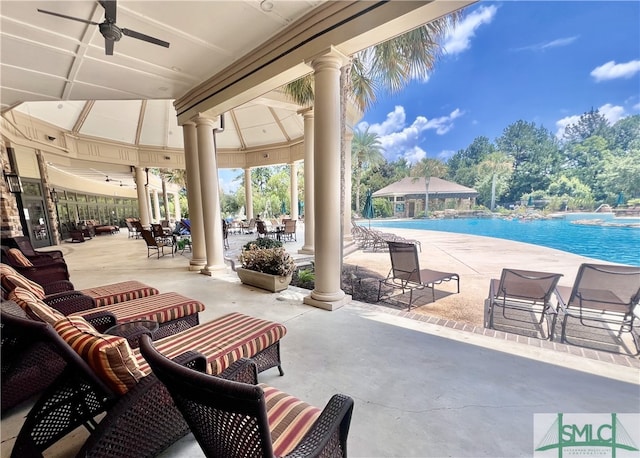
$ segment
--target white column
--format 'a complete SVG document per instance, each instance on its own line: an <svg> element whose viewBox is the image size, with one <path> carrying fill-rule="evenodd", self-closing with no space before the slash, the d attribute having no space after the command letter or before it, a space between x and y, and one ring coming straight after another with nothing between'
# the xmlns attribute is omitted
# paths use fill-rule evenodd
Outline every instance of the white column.
<svg viewBox="0 0 640 458"><path fill-rule="evenodd" d="M140 167L135 167L135 177L136 187L138 199L138 209L140 222L143 227L148 229L150 226L150 217L148 212L148 208L147 191L145 185L146 181L146 177L145 173L144 168Z"/></svg>
<svg viewBox="0 0 640 458"><path fill-rule="evenodd" d="M304 122L304 146L305 150L304 157L304 183L305 187L304 192L304 245L299 251L300 254L314 254L314 239L315 235L314 212L314 121L314 113L313 109L307 109L302 111Z"/></svg>
<svg viewBox="0 0 640 458"><path fill-rule="evenodd" d="M152 223L154 219L153 216L152 202L151 195L151 191L150 193L149 188L148 186L144 189L148 190L146 192L146 202L148 210L149 219L149 223Z"/></svg>
<svg viewBox="0 0 640 458"><path fill-rule="evenodd" d="M290 197L291 204L290 215L293 220L298 220L298 188L297 169L297 165L294 161L290 165L290 173L291 199Z"/></svg>
<svg viewBox="0 0 640 458"><path fill-rule="evenodd" d="M245 197L246 207L245 212L247 220L249 220L254 217L253 208L252 190L251 173L251 168L244 168L245 188Z"/></svg>
<svg viewBox="0 0 640 458"><path fill-rule="evenodd" d="M191 228L192 258L190 262L189 270L195 271L199 271L206 265L206 257L204 231L202 215L202 202L200 184L199 163L197 150L196 129L194 123L188 122L183 125L183 130L185 157L185 164L186 168L188 185L187 189L188 209Z"/></svg>
<svg viewBox="0 0 640 458"><path fill-rule="evenodd" d="M177 222L181 220L181 213L180 202L179 193L173 193L174 203L174 207L175 221Z"/></svg>
<svg viewBox="0 0 640 458"><path fill-rule="evenodd" d="M168 196L165 179L163 177L162 182L163 203L164 209L164 219L165 221L169 221L169 207Z"/></svg>
<svg viewBox="0 0 640 458"><path fill-rule="evenodd" d="M341 167L340 146L340 68L347 59L336 50L332 49L325 54L312 60L311 65L314 70L315 92L314 166L316 177L314 184L315 194L320 197L315 203L315 211L314 220L316 225L315 242L315 289L304 299L304 303L329 310L336 310L351 299L341 290L341 254L342 242L340 234L341 221L340 201L340 173Z"/></svg>
<svg viewBox="0 0 640 458"><path fill-rule="evenodd" d="M154 214L155 218L154 219L156 223L160 223L161 217L160 213L159 196L158 190L154 189L153 189L152 193L153 201Z"/></svg>
<svg viewBox="0 0 640 458"><path fill-rule="evenodd" d="M343 241L346 244L350 244L353 242L351 217L352 173L352 163L351 148L353 136L353 133L351 129L347 129L345 137L346 143L344 176L344 191L345 195L344 202Z"/></svg>
<svg viewBox="0 0 640 458"><path fill-rule="evenodd" d="M198 154L200 177L200 186L202 197L204 230L206 249L206 265L200 272L210 276L216 271L225 271L223 241L217 164L215 154L215 146L213 133L214 121L203 117L197 117L196 123Z"/></svg>

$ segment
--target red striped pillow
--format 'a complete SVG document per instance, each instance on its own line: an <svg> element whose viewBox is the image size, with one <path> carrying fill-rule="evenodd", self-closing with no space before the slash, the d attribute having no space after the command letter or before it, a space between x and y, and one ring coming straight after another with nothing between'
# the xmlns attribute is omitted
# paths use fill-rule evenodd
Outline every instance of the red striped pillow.
<svg viewBox="0 0 640 458"><path fill-rule="evenodd" d="M54 328L58 333L88 364L103 381L117 393L124 394L137 384L138 380L145 376L139 369L137 362L133 356L127 340L121 337L98 333L83 317L66 317L55 324Z"/></svg>
<svg viewBox="0 0 640 458"><path fill-rule="evenodd" d="M25 289L33 293L37 298L42 300L45 296L45 292L43 287L37 283L30 280L17 272L12 268L4 264L0 264L0 281L3 288L8 291L11 291L18 287Z"/></svg>
<svg viewBox="0 0 640 458"><path fill-rule="evenodd" d="M61 313L40 300L31 292L21 287L17 287L9 293L9 299L17 303L28 315L54 326L56 322L66 317Z"/></svg>
<svg viewBox="0 0 640 458"><path fill-rule="evenodd" d="M8 249L8 254L12 261L16 263L17 265L25 267L33 267L33 264L29 260L19 249L15 248Z"/></svg>
<svg viewBox="0 0 640 458"><path fill-rule="evenodd" d="M264 390L268 421L273 443L273 451L275 456L284 456L290 453L302 439L313 425L321 413L321 409L312 406L292 396L267 385L262 384L258 385Z"/></svg>

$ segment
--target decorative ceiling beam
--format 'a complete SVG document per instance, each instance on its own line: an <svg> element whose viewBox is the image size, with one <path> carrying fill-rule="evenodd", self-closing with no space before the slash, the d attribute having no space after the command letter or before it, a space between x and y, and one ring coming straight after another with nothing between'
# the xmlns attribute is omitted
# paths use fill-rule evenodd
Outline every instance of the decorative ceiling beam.
<svg viewBox="0 0 640 458"><path fill-rule="evenodd" d="M143 125L145 113L146 112L147 100L142 100L141 103L139 116L137 125L134 144L137 146L139 145L141 132ZM165 125L166 127L166 122Z"/></svg>
<svg viewBox="0 0 640 458"><path fill-rule="evenodd" d="M81 38L79 46L67 75L67 80L65 84L61 98L63 100L68 100L75 81L88 49L89 44L94 35L99 30L97 27L88 24ZM90 21L97 22L101 22L104 15L104 9L96 2Z"/></svg>
<svg viewBox="0 0 640 458"><path fill-rule="evenodd" d="M287 142L290 142L291 140L290 136L287 134L286 130L282 124L273 107L268 107L269 111L271 114L275 122L279 128L282 134L285 138Z"/></svg>
<svg viewBox="0 0 640 458"><path fill-rule="evenodd" d="M235 110L230 110L229 112L237 134L240 144L240 148L241 150L245 150L247 146L242 134L242 130L241 129L235 113Z"/></svg>
<svg viewBox="0 0 640 458"><path fill-rule="evenodd" d="M85 122L95 103L95 100L88 100L83 107L72 129L72 134L78 134Z"/></svg>

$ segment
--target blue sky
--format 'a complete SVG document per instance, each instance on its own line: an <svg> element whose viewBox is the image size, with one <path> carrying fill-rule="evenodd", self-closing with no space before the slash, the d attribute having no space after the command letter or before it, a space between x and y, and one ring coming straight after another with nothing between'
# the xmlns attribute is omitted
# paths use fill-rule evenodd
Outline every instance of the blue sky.
<svg viewBox="0 0 640 458"><path fill-rule="evenodd" d="M581 114L595 107L613 123L623 117L640 113L640 1L481 1L466 9L463 20L444 42L446 53L425 81L414 81L401 93L392 95L380 94L375 105L366 112L358 127L367 127L378 134L385 149L385 156L389 161L404 157L412 163L424 157L447 159L460 149L465 149L477 136L486 136L492 141L499 137L507 126L521 119L541 125L560 137L565 126L576 121ZM230 182L240 171L221 171L221 180L225 191L235 187Z"/></svg>

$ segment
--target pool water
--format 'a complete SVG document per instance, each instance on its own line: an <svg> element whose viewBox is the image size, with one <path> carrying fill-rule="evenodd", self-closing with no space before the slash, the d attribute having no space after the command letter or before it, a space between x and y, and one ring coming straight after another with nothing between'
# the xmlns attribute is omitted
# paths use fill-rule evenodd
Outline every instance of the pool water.
<svg viewBox="0 0 640 458"><path fill-rule="evenodd" d="M424 220L372 221L370 226L381 227L430 230L494 237L553 248L605 261L640 266L640 227L601 226L593 225L576 225L565 219L529 220L509 220L498 218L462 218L458 219ZM589 219L575 216L569 219Z"/></svg>

